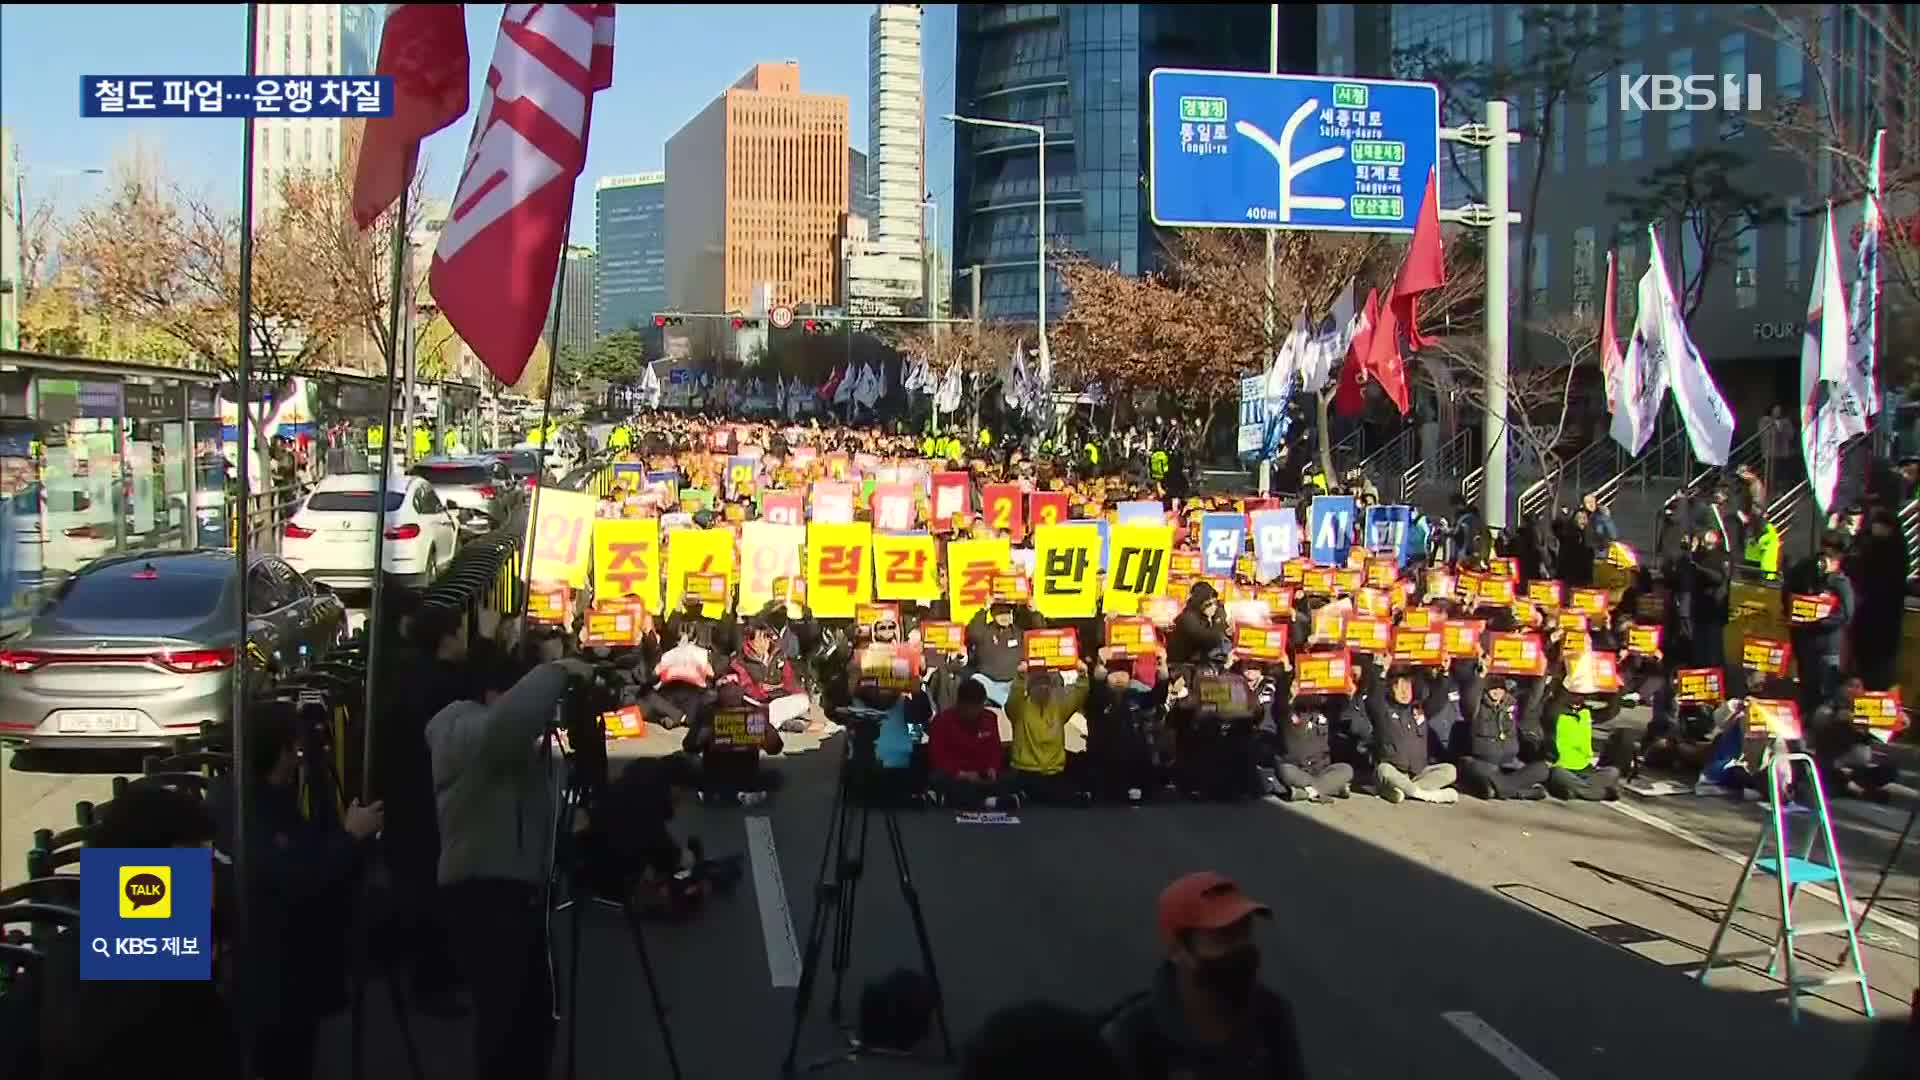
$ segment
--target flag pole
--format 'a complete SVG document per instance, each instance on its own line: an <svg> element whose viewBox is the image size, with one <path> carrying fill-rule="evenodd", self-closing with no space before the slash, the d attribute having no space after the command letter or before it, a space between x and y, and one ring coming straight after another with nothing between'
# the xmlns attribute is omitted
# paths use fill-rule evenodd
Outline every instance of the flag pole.
<svg viewBox="0 0 1920 1080"><path fill-rule="evenodd" d="M408 241L405 226L409 211L411 179L408 186L401 191L394 210L388 319L389 336L384 377L383 426L387 429L380 452L375 485L375 517L372 590L368 616L368 652L364 706L365 725L360 790L368 803L373 798L374 730L382 663L382 649L389 644L384 623L386 584L384 568L385 543L386 487L392 470L394 442L406 432L394 429L393 414L402 331Z"/></svg>
<svg viewBox="0 0 1920 1080"><path fill-rule="evenodd" d="M237 443L240 451L235 500L231 512L235 527L235 633L230 735L234 766L232 770L235 801L233 851L236 962L233 973L237 1002L254 1002L248 992L250 947L249 899L251 875L249 815L253 782L247 726L250 657L247 630L250 545L248 511L252 454L250 435L251 347L255 136L256 120L250 110L243 122L242 181L238 246L237 311L238 330L235 378ZM236 1024L242 1075L252 1076L254 1011L250 1004L239 1009ZM246 20L246 74L256 75L259 4L249 3Z"/></svg>
<svg viewBox="0 0 1920 1080"><path fill-rule="evenodd" d="M549 307L553 315L548 331L549 363L539 430L540 438L536 482L530 505L525 547L522 554L525 561L518 617L520 624L520 640L524 638L525 622L530 599L532 575L540 521L539 508L541 494L547 485L546 460L552 445L548 434L554 390L558 372L557 341L565 295L564 290L568 262L567 251L570 241L571 217L563 231L560 256Z"/></svg>

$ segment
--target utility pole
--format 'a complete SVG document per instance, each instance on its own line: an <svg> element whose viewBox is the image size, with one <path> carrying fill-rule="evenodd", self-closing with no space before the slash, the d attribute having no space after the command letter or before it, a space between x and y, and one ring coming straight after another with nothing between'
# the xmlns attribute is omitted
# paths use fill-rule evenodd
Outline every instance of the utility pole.
<svg viewBox="0 0 1920 1080"><path fill-rule="evenodd" d="M1276 279L1275 256L1275 230L1269 227L1265 232L1265 296L1263 315L1264 334L1268 350L1272 350L1275 332L1275 299ZM1270 7L1269 60L1269 75L1278 75L1280 5L1273 3ZM1258 466L1258 492L1264 497L1270 493L1272 480L1272 461L1269 455L1262 452ZM1268 364L1274 363L1270 355L1264 358Z"/></svg>

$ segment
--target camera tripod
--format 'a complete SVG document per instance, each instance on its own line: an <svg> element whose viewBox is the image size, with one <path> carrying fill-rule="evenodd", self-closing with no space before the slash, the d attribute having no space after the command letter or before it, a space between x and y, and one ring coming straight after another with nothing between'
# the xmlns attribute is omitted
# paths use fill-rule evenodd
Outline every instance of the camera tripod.
<svg viewBox="0 0 1920 1080"><path fill-rule="evenodd" d="M910 915L925 975L931 984L934 1016L941 1040L941 1057L931 1058L902 1050L865 1044L862 1033L844 1023L842 1002L845 981L851 958L858 886L866 868L867 843L874 809L872 796L861 800L857 807L849 792L862 761L872 768L872 748L878 732L879 713L859 708L843 710L848 719L846 749L840 764L832 815L814 886L815 903L806 940L788 1044L782 1064L782 1077L798 1076L797 1060L802 1032L820 976L821 954L831 922L833 985L827 1013L845 1045L840 1053L806 1064L804 1072L815 1073L872 1056L936 1065L951 1065L955 1057L928 929L895 809L887 805L879 811L903 901Z"/></svg>
<svg viewBox="0 0 1920 1080"><path fill-rule="evenodd" d="M580 1009L579 988L581 926L585 910L589 905L622 911L631 936L672 1078L679 1080L683 1077L667 1014L635 902L637 879L624 877L619 901L593 895L584 867L574 848L578 841L574 826L579 808L592 806L592 790L573 769L573 755L567 755L571 779L564 792L558 837L569 853L564 867L556 867L555 878L565 877L567 899L550 907L551 912L569 912L568 988L565 997L567 1013L567 1044L563 1077L570 1080L577 1076L577 1032ZM604 727L599 730L604 748Z"/></svg>

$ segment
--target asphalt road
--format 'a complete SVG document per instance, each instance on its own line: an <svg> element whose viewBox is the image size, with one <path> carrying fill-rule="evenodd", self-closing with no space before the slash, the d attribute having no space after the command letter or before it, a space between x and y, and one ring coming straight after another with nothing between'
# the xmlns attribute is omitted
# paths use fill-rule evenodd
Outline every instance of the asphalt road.
<svg viewBox="0 0 1920 1080"><path fill-rule="evenodd" d="M1703 989L1692 977L1727 900L1761 818L1754 806L1677 795L1609 806L1462 802L1449 808L1357 798L1328 807L1173 805L1085 810L1029 809L1014 826L959 825L948 814L904 813L899 817L958 1041L995 1008L1035 996L1100 1010L1146 982L1156 960L1153 899L1167 879L1194 868L1222 869L1275 908L1278 918L1262 932L1265 980L1294 1001L1315 1077L1523 1077L1527 1080L1692 1077L1738 1068L1770 1076L1845 1077L1863 1054L1868 1031L1856 995L1826 988L1792 1028L1774 983L1753 970L1727 969ZM774 1076L792 1023L796 953L803 947L832 796L838 740L822 752L784 763L789 789L753 813L684 808L679 828L702 836L713 854L746 850L752 837L781 881L762 890L753 877L691 925L647 930L685 1076ZM617 912L590 909L583 927L578 1077L666 1076L660 1041L630 938ZM0 781L5 831L0 877L17 879L33 824L65 824L75 797L106 798L107 774L37 770L134 768L136 762L12 757ZM846 1000L850 1016L864 980L918 959L912 932L876 815L868 880L861 889ZM1881 1017L1903 1017L1919 971L1914 934L1920 843L1910 844L1878 908L1889 920L1868 924L1866 959ZM1853 804L1834 814L1849 877L1861 894L1873 883L1907 811ZM469 1076L464 1023L413 1019L429 1078ZM391 1008L376 985L366 1025L370 1077L406 1077ZM1776 897L1758 880L1741 905L1739 949L1764 948ZM803 1062L837 1048L825 1011L826 983L803 1029ZM328 1029L321 1076L349 1077L345 1018ZM895 1062L864 1062L845 1071L870 1077L927 1073ZM1802 918L1834 918L1833 909L1803 897ZM564 956L570 915L557 915L554 934ZM1838 952L1822 938L1815 954Z"/></svg>

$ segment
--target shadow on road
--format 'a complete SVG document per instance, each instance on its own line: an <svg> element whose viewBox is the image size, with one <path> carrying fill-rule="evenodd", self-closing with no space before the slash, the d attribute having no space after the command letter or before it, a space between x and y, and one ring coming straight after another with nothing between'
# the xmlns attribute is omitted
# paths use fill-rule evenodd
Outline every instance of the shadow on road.
<svg viewBox="0 0 1920 1080"><path fill-rule="evenodd" d="M141 775L143 755L154 751L128 750L98 750L86 749L40 750L18 749L11 756L10 771L51 775Z"/></svg>

